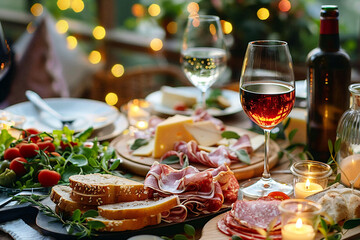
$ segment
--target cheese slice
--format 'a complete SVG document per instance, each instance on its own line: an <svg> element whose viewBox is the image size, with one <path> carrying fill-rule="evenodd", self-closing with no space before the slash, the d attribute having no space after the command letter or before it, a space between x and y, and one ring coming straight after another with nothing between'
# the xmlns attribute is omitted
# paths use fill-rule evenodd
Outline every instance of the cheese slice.
<svg viewBox="0 0 360 240"><path fill-rule="evenodd" d="M182 103L191 108L193 106L197 103L197 97L194 95L188 92L175 88L174 88L167 86L163 86L161 89L162 94L162 98L161 103L165 106L171 108L180 103Z"/></svg>
<svg viewBox="0 0 360 240"><path fill-rule="evenodd" d="M187 142L191 140L195 140L193 136L185 129L184 124L187 123L193 123L193 119L191 117L180 115L176 115L168 118L159 124L156 129L155 134L155 138L153 156L155 158L159 158L168 151L172 150L176 142L181 141L185 141Z"/></svg>
<svg viewBox="0 0 360 240"><path fill-rule="evenodd" d="M210 147L206 146L198 145L198 148L203 151L211 153L209 152L211 152L217 149L217 147Z"/></svg>
<svg viewBox="0 0 360 240"><path fill-rule="evenodd" d="M250 138L251 145L253 149L253 151L255 151L264 144L265 140L265 139L264 135L257 135L257 136Z"/></svg>
<svg viewBox="0 0 360 240"><path fill-rule="evenodd" d="M222 139L221 132L221 131L217 129L216 125L213 122L209 121L201 121L194 123L190 124L186 124L184 125L186 129L195 139L199 145L206 146L211 146L215 144Z"/></svg>
<svg viewBox="0 0 360 240"><path fill-rule="evenodd" d="M229 146L235 144L237 141L238 140L234 138L226 139L228 138L223 138L216 143L218 145L220 145Z"/></svg>
<svg viewBox="0 0 360 240"><path fill-rule="evenodd" d="M148 157L152 155L154 148L154 141L155 143L154 139L151 139L148 144L140 147L132 152L132 155L137 156L141 156Z"/></svg>

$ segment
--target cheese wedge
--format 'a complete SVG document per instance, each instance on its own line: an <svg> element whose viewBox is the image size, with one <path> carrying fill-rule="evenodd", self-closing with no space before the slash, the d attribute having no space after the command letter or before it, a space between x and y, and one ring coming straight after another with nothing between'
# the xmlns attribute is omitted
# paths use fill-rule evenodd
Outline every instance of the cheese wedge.
<svg viewBox="0 0 360 240"><path fill-rule="evenodd" d="M137 156L142 156L147 157L152 155L154 148L154 141L155 143L154 139L151 139L147 145L141 146L141 147L137 149L132 152L132 155Z"/></svg>
<svg viewBox="0 0 360 240"><path fill-rule="evenodd" d="M214 145L219 141L222 139L221 132L217 128L215 124L210 121L200 121L202 122L198 122L190 124L186 124L184 125L187 131L194 137L198 144L207 147L205 146L210 146Z"/></svg>
<svg viewBox="0 0 360 240"><path fill-rule="evenodd" d="M197 97L194 95L188 92L175 88L173 88L168 86L164 86L161 88L162 96L162 102L161 100L162 105L172 108L176 105L180 103L182 103L191 108L193 106L197 103Z"/></svg>
<svg viewBox="0 0 360 240"><path fill-rule="evenodd" d="M193 136L185 129L184 124L187 123L191 124L193 121L191 117L180 115L176 115L168 118L159 124L156 129L155 134L155 138L153 156L155 158L159 158L168 151L172 150L176 142L181 141L185 141L187 142L191 140L195 140Z"/></svg>

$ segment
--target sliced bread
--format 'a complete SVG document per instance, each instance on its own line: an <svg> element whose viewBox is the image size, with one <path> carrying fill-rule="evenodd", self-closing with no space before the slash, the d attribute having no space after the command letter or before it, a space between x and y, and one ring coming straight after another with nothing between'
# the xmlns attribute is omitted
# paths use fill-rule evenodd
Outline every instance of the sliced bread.
<svg viewBox="0 0 360 240"><path fill-rule="evenodd" d="M178 196L173 195L168 197L154 200L149 199L147 200L139 201L127 202L98 206L99 215L105 218L110 219L119 219L138 218L138 217L154 215L162 212L167 211L176 206L180 204Z"/></svg>
<svg viewBox="0 0 360 240"><path fill-rule="evenodd" d="M161 221L161 214L157 214L155 215L145 216L137 218L131 219L111 220L104 218L100 216L86 219L88 221L99 221L105 224L104 228L99 229L99 231L105 231L114 232L118 231L137 230L146 227L146 226L159 224Z"/></svg>
<svg viewBox="0 0 360 240"><path fill-rule="evenodd" d="M143 200L148 198L147 190L146 191L143 184L132 180L108 174L104 174L94 173L96 174L78 175L74 175L69 177L70 186L75 192L84 194L93 195L105 195L122 196L127 199L121 201ZM128 196L129 195L133 196L133 198Z"/></svg>
<svg viewBox="0 0 360 240"><path fill-rule="evenodd" d="M93 209L97 209L96 206L87 205L79 203L71 199L71 193L72 189L69 186L57 185L53 187L52 188L50 195L50 199L62 210L67 213L71 215L73 211L77 209L81 210L83 212Z"/></svg>

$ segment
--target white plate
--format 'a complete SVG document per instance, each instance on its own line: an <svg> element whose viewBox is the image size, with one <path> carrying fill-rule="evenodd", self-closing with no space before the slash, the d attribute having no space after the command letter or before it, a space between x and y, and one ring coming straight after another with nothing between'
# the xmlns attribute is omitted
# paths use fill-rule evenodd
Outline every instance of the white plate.
<svg viewBox="0 0 360 240"><path fill-rule="evenodd" d="M93 100L76 98L47 98L49 99L44 99L50 106L64 116L77 119L68 127L77 132L83 131L92 126L95 130L107 126L115 121L119 115L119 111L114 107L102 102ZM49 114L38 110L31 102L27 101L7 107L5 110L15 114L24 116L26 119L22 127L23 128L35 128L41 131L45 131L49 132L56 129L62 129L62 125L60 121L56 119Z"/></svg>
<svg viewBox="0 0 360 240"><path fill-rule="evenodd" d="M233 114L238 112L242 110L242 106L241 108L239 93L234 91L228 90L222 90L223 95L231 104L231 106L223 110L219 109L213 108L208 109L209 114L213 116L223 116ZM173 109L163 105L161 101L162 99L162 91L157 91L150 94L145 99L150 102L153 106L155 111L161 113L169 115L180 114L187 115L191 115L193 112L192 108L185 111L177 111ZM194 87L178 87L177 89L183 90L185 92L193 94L197 96L198 100L200 100L201 96L200 90ZM211 89L207 92L210 93Z"/></svg>
<svg viewBox="0 0 360 240"><path fill-rule="evenodd" d="M98 141L103 141L110 140L116 137L122 133L128 127L128 123L127 119L124 114L119 114L119 115L116 121L109 125L103 128L95 130L89 140L93 140L96 137Z"/></svg>

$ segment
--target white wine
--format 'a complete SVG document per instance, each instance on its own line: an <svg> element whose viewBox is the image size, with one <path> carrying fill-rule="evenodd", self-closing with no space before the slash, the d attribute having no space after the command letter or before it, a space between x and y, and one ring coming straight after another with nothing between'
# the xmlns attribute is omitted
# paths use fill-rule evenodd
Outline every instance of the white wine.
<svg viewBox="0 0 360 240"><path fill-rule="evenodd" d="M204 92L218 79L221 73L225 70L226 64L226 51L223 49L217 48L201 47L196 48L189 48L182 52L181 60L183 69L187 77L191 82L195 86Z"/></svg>

